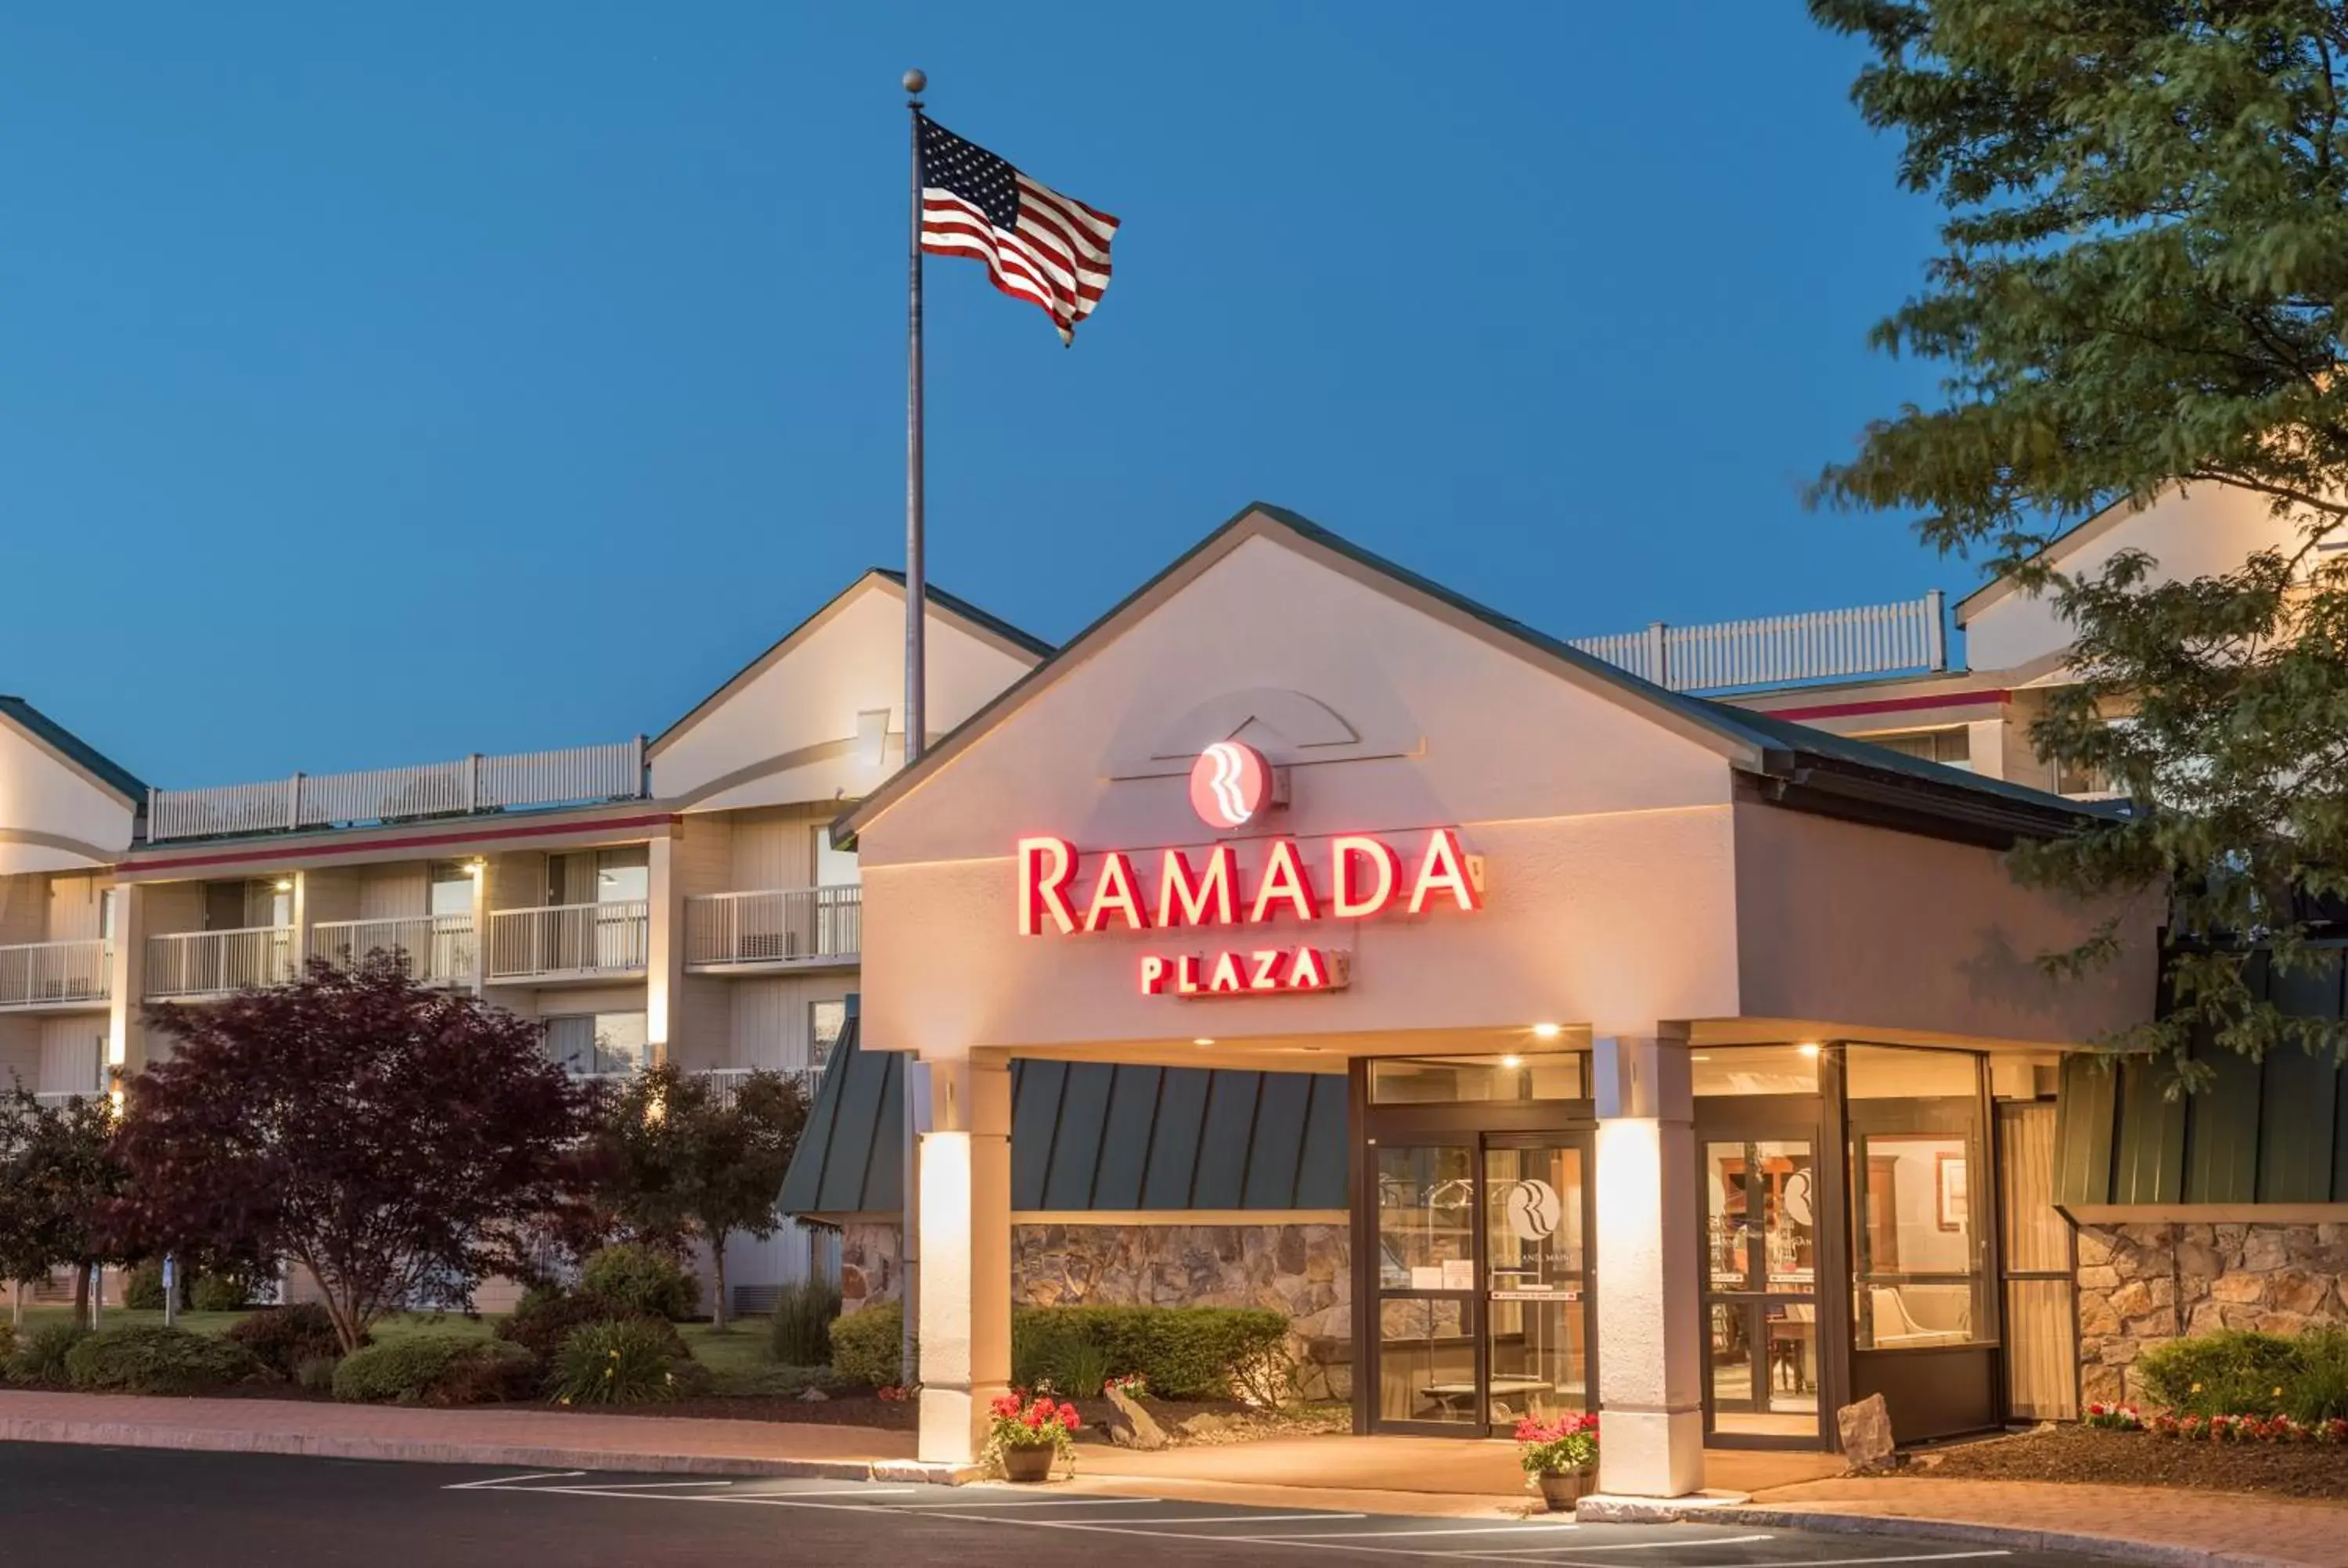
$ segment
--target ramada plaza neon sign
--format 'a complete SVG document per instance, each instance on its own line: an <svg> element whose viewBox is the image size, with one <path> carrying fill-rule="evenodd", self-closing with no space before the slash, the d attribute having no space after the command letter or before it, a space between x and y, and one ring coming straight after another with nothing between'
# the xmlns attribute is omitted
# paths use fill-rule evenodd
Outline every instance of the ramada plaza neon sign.
<svg viewBox="0 0 2348 1568"><path fill-rule="evenodd" d="M1198 863L1181 847L1159 849L1155 877L1146 877L1125 850L1100 853L1078 908L1082 856L1068 841L1053 835L1018 840L1019 931L1027 936L1221 927L1261 928L1289 920L1307 927L1371 918L1398 909L1415 917L1445 907L1473 914L1481 907L1481 896L1454 828L1435 828L1409 862L1387 838L1367 834L1341 834L1328 839L1324 876L1318 884L1298 838L1272 836L1251 890L1243 887L1236 849L1231 844L1215 844ZM1323 990L1344 986L1350 979L1350 954L1315 943L1285 941L1213 953L1144 954L1139 960L1138 985L1145 995L1226 996Z"/></svg>

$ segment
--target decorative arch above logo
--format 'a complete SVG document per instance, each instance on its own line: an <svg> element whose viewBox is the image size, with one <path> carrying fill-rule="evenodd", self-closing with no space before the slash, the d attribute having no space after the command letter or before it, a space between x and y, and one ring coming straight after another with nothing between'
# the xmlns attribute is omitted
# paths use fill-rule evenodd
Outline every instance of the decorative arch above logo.
<svg viewBox="0 0 2348 1568"><path fill-rule="evenodd" d="M1246 825L1272 799L1273 771L1261 752L1242 743L1225 739L1210 744L1199 753L1189 774L1189 797L1194 811L1207 825L1222 831Z"/></svg>

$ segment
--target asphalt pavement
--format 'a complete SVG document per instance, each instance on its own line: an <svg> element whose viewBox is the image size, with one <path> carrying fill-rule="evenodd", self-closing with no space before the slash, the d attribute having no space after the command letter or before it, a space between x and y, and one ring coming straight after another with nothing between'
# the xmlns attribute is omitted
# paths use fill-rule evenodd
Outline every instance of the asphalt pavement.
<svg viewBox="0 0 2348 1568"><path fill-rule="evenodd" d="M602 1472L551 1472L46 1444L0 1444L0 1562L88 1568L257 1568L276 1563L356 1568L593 1568L723 1563L1006 1564L1042 1568L1117 1562L1264 1566L1313 1562L1508 1563L1570 1568L1751 1568L1779 1564L1857 1568L1871 1563L1969 1568L2087 1568L2098 1559L1939 1542L1701 1525L1578 1525L1569 1521L1411 1518L1067 1494L1008 1485L950 1488L808 1480L736 1480Z"/></svg>

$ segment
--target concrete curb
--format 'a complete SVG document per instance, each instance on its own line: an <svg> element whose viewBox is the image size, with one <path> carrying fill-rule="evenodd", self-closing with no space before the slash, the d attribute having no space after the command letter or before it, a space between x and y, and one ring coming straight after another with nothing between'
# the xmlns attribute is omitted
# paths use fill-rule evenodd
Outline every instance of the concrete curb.
<svg viewBox="0 0 2348 1568"><path fill-rule="evenodd" d="M1853 1513L1761 1506L1682 1506L1667 1500L1603 1500L1596 1514L1587 1512L1592 1500L1586 1498L1576 1517L1594 1522L1694 1522L1749 1525L1843 1534L1901 1537L2006 1547L2017 1550L2074 1553L2155 1568L2306 1568L2297 1562L2196 1546L2136 1541L2125 1538L1900 1515Z"/></svg>
<svg viewBox="0 0 2348 1568"><path fill-rule="evenodd" d="M953 1485L978 1478L975 1470L950 1471L902 1460L767 1459L752 1456L627 1453L547 1445L434 1440L160 1426L145 1423L29 1418L0 1418L0 1440L232 1453L262 1453L366 1460L705 1475L817 1478L853 1481L913 1481Z"/></svg>

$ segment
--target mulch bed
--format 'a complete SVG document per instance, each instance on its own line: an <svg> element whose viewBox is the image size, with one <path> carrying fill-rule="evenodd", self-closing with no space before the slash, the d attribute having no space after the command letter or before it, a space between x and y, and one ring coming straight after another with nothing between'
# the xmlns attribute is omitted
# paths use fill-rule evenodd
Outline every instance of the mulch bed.
<svg viewBox="0 0 2348 1568"><path fill-rule="evenodd" d="M2173 1487L2348 1501L2348 1448L2296 1444L2240 1444L2168 1440L2147 1434L2065 1426L1956 1445L1919 1455L1899 1473L1916 1477Z"/></svg>

